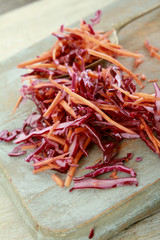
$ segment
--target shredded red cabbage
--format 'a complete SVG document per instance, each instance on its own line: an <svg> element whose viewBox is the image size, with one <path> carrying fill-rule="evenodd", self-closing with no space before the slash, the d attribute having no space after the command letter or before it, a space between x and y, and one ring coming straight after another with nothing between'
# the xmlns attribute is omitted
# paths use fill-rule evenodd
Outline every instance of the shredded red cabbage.
<svg viewBox="0 0 160 240"><path fill-rule="evenodd" d="M135 171L123 165L134 156L129 152L126 157L118 158L120 142L125 139L141 138L147 145L150 149L159 154L159 150L160 116L160 104L158 98L160 98L160 90L157 84L154 84L155 90L155 97L150 95L151 102L146 99L140 104L137 102L143 98L136 94L136 86L133 81L133 78L125 75L122 69L114 65L106 67L99 66L94 69L86 69L91 60L90 55L87 50L81 47L82 37L71 32L68 38L64 34L64 26L61 26L60 33L53 34L61 41L61 49L58 45L59 53L56 57L49 55L48 59L43 60L42 64L50 64L62 67L59 69L50 69L53 67L37 67L30 73L23 75L23 78L33 77L29 84L23 84L20 92L22 99L21 104L27 100L34 101L36 109L24 122L23 126L10 132L4 129L0 134L0 141L12 142L18 144L9 155L14 157L22 155L32 148L32 152L25 157L25 161L33 163L35 173L45 168L61 172L62 173L67 173L69 169L78 167L78 162L77 158L83 154L88 157L88 152L85 146L87 140L92 144L96 144L103 153L103 159L96 164L85 168L93 170L81 177L74 178L74 186L71 190L75 189L90 188L106 189L128 185L138 185ZM88 24L84 21L81 23L83 28L93 37L96 33L92 27L100 21L101 11L97 11L94 19L91 19L92 24ZM131 175L131 177L102 179L95 178L110 171L123 172ZM83 102L64 91L66 86L69 89L75 94L83 98ZM64 66L68 73L68 77L55 78L53 82L52 77L63 75ZM148 132L151 132L153 136L157 136L156 141L158 145L149 137ZM91 107L84 103L85 100L89 101L95 108ZM112 120L110 122L105 119L103 114ZM140 161L141 157L136 157L136 161ZM122 128L117 126L124 126L126 131ZM95 111L97 107L101 111ZM60 154L62 156L57 159Z"/></svg>
<svg viewBox="0 0 160 240"><path fill-rule="evenodd" d="M74 187L69 190L72 191L76 189L92 188L103 189L108 189L112 188L125 186L130 185L134 185L138 186L138 182L136 178L134 177L126 177L126 178L108 179L93 179L91 178L79 181L75 181L74 183Z"/></svg>
<svg viewBox="0 0 160 240"><path fill-rule="evenodd" d="M89 237L87 238L92 239L94 236L94 229L92 227L89 234Z"/></svg>

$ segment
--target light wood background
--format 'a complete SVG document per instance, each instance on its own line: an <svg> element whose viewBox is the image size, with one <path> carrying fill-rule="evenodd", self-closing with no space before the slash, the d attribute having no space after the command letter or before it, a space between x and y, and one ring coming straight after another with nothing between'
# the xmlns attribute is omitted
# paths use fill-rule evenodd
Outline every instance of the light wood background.
<svg viewBox="0 0 160 240"><path fill-rule="evenodd" d="M84 1L74 0L44 0L38 1L25 5L23 4L31 2L31 0L7 1L0 0L0 13L4 13L0 15L0 61L8 58L17 53L21 50L24 49L48 36L52 31L57 29L63 22L67 26L72 24L80 19L85 17L95 12L97 8L101 9L115 0L88 0ZM11 240L34 240L23 223L21 216L20 216L5 192L5 186L0 186L0 239ZM160 212L159 212L135 224L122 232L117 236L112 238L115 240L136 240L151 239L156 240L160 239Z"/></svg>

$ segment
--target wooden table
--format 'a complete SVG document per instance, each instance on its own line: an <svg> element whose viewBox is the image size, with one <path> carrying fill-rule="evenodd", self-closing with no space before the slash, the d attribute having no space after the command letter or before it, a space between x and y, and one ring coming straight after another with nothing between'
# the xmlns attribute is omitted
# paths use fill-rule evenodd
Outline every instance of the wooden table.
<svg viewBox="0 0 160 240"><path fill-rule="evenodd" d="M90 14L94 13L97 9L97 1L93 0L80 1L72 0L65 1L65 0L54 1L50 0L40 0L5 13L0 16L0 53L0 61L8 58L22 50L41 40L62 24L65 23L66 26L70 25ZM0 239L11 240L17 239L26 240L31 240L33 239L27 229L23 224L21 216L19 216L15 208L5 192L5 186L0 186ZM112 238L115 240L133 240L153 239L157 240L160 239L160 212L155 214L131 226L127 229L123 231L115 237ZM101 9L115 0L98 0L98 8Z"/></svg>

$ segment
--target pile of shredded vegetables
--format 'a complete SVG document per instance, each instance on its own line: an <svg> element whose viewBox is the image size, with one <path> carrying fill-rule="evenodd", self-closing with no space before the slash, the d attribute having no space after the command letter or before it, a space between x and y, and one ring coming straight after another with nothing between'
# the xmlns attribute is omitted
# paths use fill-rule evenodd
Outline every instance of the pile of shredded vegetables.
<svg viewBox="0 0 160 240"><path fill-rule="evenodd" d="M120 45L111 43L108 38L112 31L105 33L93 30L93 25L99 22L102 11L97 11L94 19L91 19L91 24L87 24L84 20L80 24L80 28L69 29L62 26L58 32L52 34L58 38L56 42L51 49L38 57L32 60L19 64L19 68L31 69L32 71L22 76L23 85L20 91L21 95L15 107L14 112L19 105L27 100L33 101L36 107L35 112L31 113L24 122L22 128L11 131L3 130L0 134L0 141L12 141L17 145L9 155L14 157L26 154L27 150L33 151L25 157L25 160L33 165L34 169L33 173L38 173L47 170L55 170L52 174L52 179L61 187L65 186L69 187L73 178L74 184L72 189L91 188L97 188L104 189L127 185L138 185L135 171L124 164L133 157L131 153L122 158L117 158L120 142L125 139L141 138L154 153L160 154L160 90L157 84L154 82L155 94L151 94L136 92L135 81L143 88L142 80L145 80L145 74L139 78L117 60L118 56L134 57L136 66L142 62L142 55L138 53L134 53L124 49ZM86 167L91 171L87 174L80 177L74 177L79 161L83 155L88 156L87 147L92 144L96 144L103 152L103 160L92 166ZM93 69L87 69L88 64L94 63L98 59L105 59L110 63L106 68L99 65ZM157 49L145 41L145 45L152 55L157 56ZM54 172L60 172L66 174L65 182ZM111 172L110 178L100 180L99 176ZM119 171L126 173L126 177L122 178L118 176ZM141 161L141 158L137 156L136 161ZM62 77L67 74L69 77Z"/></svg>

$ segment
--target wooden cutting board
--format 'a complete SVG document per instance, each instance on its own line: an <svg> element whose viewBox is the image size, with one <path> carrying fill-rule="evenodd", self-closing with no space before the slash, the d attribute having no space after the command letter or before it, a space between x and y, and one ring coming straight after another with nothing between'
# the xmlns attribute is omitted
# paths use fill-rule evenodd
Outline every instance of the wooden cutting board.
<svg viewBox="0 0 160 240"><path fill-rule="evenodd" d="M159 157L150 150L146 146L141 140L131 140L123 143L121 154L123 156L130 152L134 153L134 158L126 164L135 170L138 175L139 186L124 187L107 190L85 190L69 192L66 188L61 189L54 184L50 177L52 173L49 171L33 175L31 166L23 161L23 157L14 158L8 157L7 153L13 149L13 144L0 143L0 180L23 218L31 233L35 239L70 239L87 239L91 228L95 229L95 235L94 239L108 239L115 234L133 223L151 214L160 207L160 182L159 175L160 161ZM18 97L18 90L21 85L19 76L25 71L21 70L17 70L16 65L20 62L32 58L53 45L53 37L49 37L43 41L25 50L14 57L2 63L0 67L0 88L1 86L0 97L1 104L0 107L0 130L7 129L11 130L21 126L24 120L34 107L30 102L25 104L19 108L15 115L11 114L13 108ZM145 56L145 62L137 68L135 72L145 73L148 79L159 78L159 67L160 62L156 59L152 59L143 47L144 39L150 40L153 45L160 47L159 41L160 37L160 8L132 22L119 32L119 42L129 50L142 52ZM159 1L126 1L115 3L103 11L103 16L99 28L106 29L113 24L119 23L132 16L139 13L143 10L157 5ZM84 167L97 161L102 154L96 146L89 149L89 157L82 159L80 168L77 171L77 176L83 175L86 171ZM146 83L146 87L143 91L153 93L153 88L151 83ZM122 59L126 66L133 67L133 60ZM139 162L134 161L137 156L143 158L143 161Z"/></svg>

